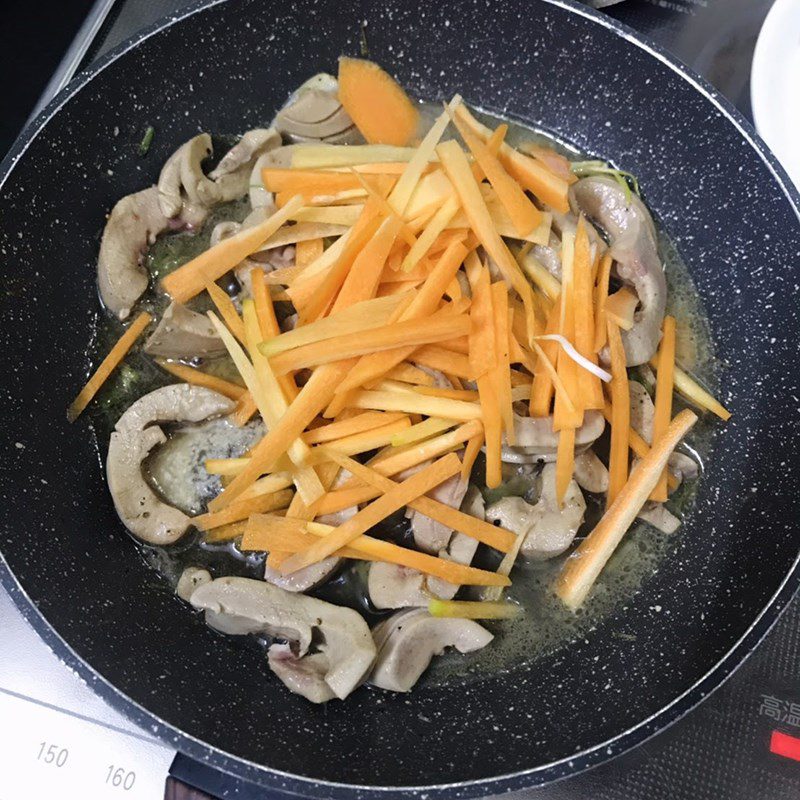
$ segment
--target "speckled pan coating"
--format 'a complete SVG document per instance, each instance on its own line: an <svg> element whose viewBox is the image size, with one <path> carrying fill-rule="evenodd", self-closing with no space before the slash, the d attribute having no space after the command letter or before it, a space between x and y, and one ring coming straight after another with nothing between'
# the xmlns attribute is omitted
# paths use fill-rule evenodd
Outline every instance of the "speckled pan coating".
<svg viewBox="0 0 800 800"><path fill-rule="evenodd" d="M481 795L540 783L599 762L645 739L711 691L755 645L797 586L798 524L798 297L800 242L796 193L747 125L705 85L630 32L581 8L556 2L439 2L418 13L401 0L362 4L345 0L297 0L291 3L240 0L198 7L123 46L59 96L20 139L3 165L0 201L0 252L4 264L0 365L4 438L0 542L7 564L3 579L43 636L108 701L187 753L257 782L320 797L351 797L415 786L425 795ZM98 311L93 274L103 215L122 194L147 186L174 147L199 130L234 133L266 121L291 89L318 69L333 69L339 53L358 54L359 21L366 20L371 53L417 95L443 99L460 90L467 100L544 127L633 171L688 262L708 311L724 369L724 399L735 415L719 438L690 523L681 533L677 553L624 609L568 648L527 668L404 696L362 690L346 702L317 707L287 693L264 669L263 652L248 639L221 639L175 598L138 556L114 514L86 423L67 426L63 409L87 373L87 339ZM141 160L134 152L147 122L157 129L150 156ZM610 630L637 635L635 644L609 634Z"/></svg>

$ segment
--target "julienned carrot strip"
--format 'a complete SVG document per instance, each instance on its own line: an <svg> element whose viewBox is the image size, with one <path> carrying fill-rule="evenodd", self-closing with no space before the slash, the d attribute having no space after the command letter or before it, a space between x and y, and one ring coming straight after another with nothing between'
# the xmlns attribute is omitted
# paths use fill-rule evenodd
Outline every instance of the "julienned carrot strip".
<svg viewBox="0 0 800 800"><path fill-rule="evenodd" d="M381 223L375 203L368 200L349 235L330 266L323 272L310 276L306 279L295 283L288 289L288 293L298 312L301 324L318 318L331 304L342 286L355 260L375 234Z"/></svg>
<svg viewBox="0 0 800 800"><path fill-rule="evenodd" d="M577 365L574 360L568 357L564 348L559 348L557 359L557 374L561 379L565 389L565 393L556 393L553 417L553 431L560 431L563 427L578 428L583 422L583 398L579 390ZM574 256L574 237L565 232L562 238L562 285L559 322L559 333L570 341L574 341L575 327L575 304L573 272ZM564 399L566 395L571 398L575 411L570 410Z"/></svg>
<svg viewBox="0 0 800 800"><path fill-rule="evenodd" d="M289 193L332 194L349 189L359 188L358 180L353 174L346 172L335 172L320 170L307 170L287 168L265 168L260 171L265 190L275 193Z"/></svg>
<svg viewBox="0 0 800 800"><path fill-rule="evenodd" d="M510 364L521 364L532 373L536 370L536 363L533 353L521 345L514 332L513 329L509 329L509 335L508 339L509 347L509 360ZM519 378L513 378L511 369L509 369L509 377L512 387L518 385L513 382ZM530 389L531 380L524 380L525 386ZM528 396L524 399L529 399L530 391L528 391Z"/></svg>
<svg viewBox="0 0 800 800"><path fill-rule="evenodd" d="M390 443L394 447L401 447L409 444L427 439L455 426L455 421L434 417L429 417L424 420L417 422L406 429L393 436Z"/></svg>
<svg viewBox="0 0 800 800"><path fill-rule="evenodd" d="M331 441L362 432L372 430L402 419L404 415L399 412L361 412L355 416L317 427L307 431L300 437L308 444L317 444Z"/></svg>
<svg viewBox="0 0 800 800"><path fill-rule="evenodd" d="M519 149L524 153L531 156L539 162L553 174L571 184L578 180L578 176L573 173L571 167L571 162L564 156L557 152L553 149L533 142L524 142L519 145Z"/></svg>
<svg viewBox="0 0 800 800"><path fill-rule="evenodd" d="M320 561L336 552L340 548L347 545L391 514L459 472L461 463L457 456L451 454L440 459L396 486L317 542L295 554L282 564L281 570L284 574L288 574Z"/></svg>
<svg viewBox="0 0 800 800"><path fill-rule="evenodd" d="M503 143L508 131L508 125L504 123L496 128L485 142L485 147L495 158L498 157L500 148ZM477 161L470 165L476 182L480 183L487 177Z"/></svg>
<svg viewBox="0 0 800 800"><path fill-rule="evenodd" d="M458 448L468 440L483 432L483 426L479 421L474 420L460 426L454 430L427 441L400 449L380 453L370 460L369 466L386 476L391 476L431 459L436 458L454 449ZM355 482L347 482L343 488L355 485Z"/></svg>
<svg viewBox="0 0 800 800"><path fill-rule="evenodd" d="M418 320L431 315L439 306L444 290L457 271L467 254L467 250L459 243L453 242L445 251L409 306L401 312L400 321ZM337 389L337 393L347 392L379 378L388 370L404 361L412 355L418 345L397 347L387 352L364 356Z"/></svg>
<svg viewBox="0 0 800 800"><path fill-rule="evenodd" d="M341 311L286 332L268 336L259 345L259 350L269 359L283 352L348 334L352 334L378 328L389 324L396 309L402 305L407 307L415 295L411 290L388 298L376 298L356 303Z"/></svg>
<svg viewBox="0 0 800 800"><path fill-rule="evenodd" d="M460 284L457 278L453 278L448 285L444 292L445 296L453 300L460 300L464 295Z"/></svg>
<svg viewBox="0 0 800 800"><path fill-rule="evenodd" d="M341 387L341 380L340 385L335 391L339 393L334 395L330 403L324 411L323 416L327 418L337 417L348 408L352 397L357 390L340 391ZM405 313L409 303L402 302L393 311L388 321L391 324L400 320ZM360 363L358 359L351 360L352 367L349 371L348 377L352 375L357 365ZM384 351L384 356L388 358L388 354L393 351ZM350 412L357 411L353 408L349 408ZM415 294L412 291L411 296ZM346 380L343 376L342 380Z"/></svg>
<svg viewBox="0 0 800 800"><path fill-rule="evenodd" d="M606 316L620 328L627 331L633 327L635 311L639 301L637 295L626 287L623 287L607 298L605 304L605 310Z"/></svg>
<svg viewBox="0 0 800 800"><path fill-rule="evenodd" d="M573 610L581 605L608 560L643 506L658 481L671 453L697 420L697 416L687 408L675 417L664 434L654 444L648 453L637 466L612 505L606 512L598 524L569 557L563 567L556 584L556 592L565 604Z"/></svg>
<svg viewBox="0 0 800 800"><path fill-rule="evenodd" d="M240 342L244 344L244 327L241 319L230 297L217 284L212 282L205 287L220 315L229 329Z"/></svg>
<svg viewBox="0 0 800 800"><path fill-rule="evenodd" d="M258 410L268 427L272 427L285 412L287 405L286 399L266 360L258 351L256 345L260 335L253 300L245 300L243 304L244 322L247 345L252 363L232 335L222 324L213 313L209 312L210 318L256 403ZM292 461L298 468L294 475L295 484L306 502L314 502L324 491L313 470L305 465L310 454L309 448L299 439L294 439L289 444L286 451ZM223 506L214 509L214 503L220 499L221 495L208 504L210 511L219 511ZM246 473L252 462L252 460L242 474ZM241 478L240 474L232 483Z"/></svg>
<svg viewBox="0 0 800 800"><path fill-rule="evenodd" d="M385 378L417 385L421 386L432 387L435 383L433 376L407 362L402 362L385 373Z"/></svg>
<svg viewBox="0 0 800 800"><path fill-rule="evenodd" d="M469 336L461 336L463 337L454 338L449 340L445 340L439 343L439 347L464 355L468 355L470 351L469 342Z"/></svg>
<svg viewBox="0 0 800 800"><path fill-rule="evenodd" d="M469 481L473 468L478 455L484 442L484 436L482 432L475 436L468 441L463 454L461 476L463 481Z"/></svg>
<svg viewBox="0 0 800 800"><path fill-rule="evenodd" d="M553 374L559 351L558 343L554 341L546 341L539 345L534 341L535 349L539 347L539 352L533 381L531 385L530 416L535 417L542 417L550 415L550 407L553 394ZM558 332L559 324L560 307L558 303L554 303L549 316L545 334L553 334ZM548 369L549 364L553 369Z"/></svg>
<svg viewBox="0 0 800 800"><path fill-rule="evenodd" d="M415 191L420 184L420 179L427 168L437 145L449 123L449 116L446 109L437 118L411 157L406 167L388 198L390 205L405 218ZM451 102L451 106L460 102L460 98L456 95Z"/></svg>
<svg viewBox="0 0 800 800"><path fill-rule="evenodd" d="M609 478L606 503L607 508L611 506L628 480L630 419L630 398L625 353L618 327L608 320L607 339L610 347L612 380L611 385L611 441L609 455Z"/></svg>
<svg viewBox="0 0 800 800"><path fill-rule="evenodd" d="M452 529L471 537L484 544L505 553L512 547L516 539L516 534L476 518L428 497L421 496L408 503L409 507ZM337 462L339 466L367 484L387 493L396 488L399 484L370 468L350 458L331 452L331 458Z"/></svg>
<svg viewBox="0 0 800 800"><path fill-rule="evenodd" d="M401 271L406 274L410 273L420 262L455 215L459 209L460 205L457 197L453 195L446 199L427 224L414 244L401 262Z"/></svg>
<svg viewBox="0 0 800 800"><path fill-rule="evenodd" d="M264 513L275 510L288 507L294 493L291 489L283 489L270 494L261 495L233 504L219 513L206 513L192 518L192 524L200 530L208 530L248 518L253 513Z"/></svg>
<svg viewBox="0 0 800 800"><path fill-rule="evenodd" d="M373 236L356 256L343 282L336 298L330 307L331 313L337 313L350 307L363 299L374 298L380 282L380 277L390 250L398 234L402 221L395 216L383 220ZM312 318L317 319L326 312L321 311Z"/></svg>
<svg viewBox="0 0 800 800"><path fill-rule="evenodd" d="M526 308L533 312L531 287L495 226L480 189L473 176L466 155L456 141L450 140L439 145L437 149L443 168L457 192L466 217L473 232L489 255L494 260L503 276L519 294Z"/></svg>
<svg viewBox="0 0 800 800"><path fill-rule="evenodd" d="M511 585L507 577L426 554L361 534L352 543L335 552L337 556L373 561L382 561L399 565L460 585ZM254 515L247 524L241 549L264 550L278 548L307 549L331 536L337 529L331 526L280 517ZM282 570L290 558L279 559L279 566Z"/></svg>
<svg viewBox="0 0 800 800"><path fill-rule="evenodd" d="M206 471L210 474L225 476L231 476L239 474L247 464L249 460L247 456L212 459L206 459L204 463Z"/></svg>
<svg viewBox="0 0 800 800"><path fill-rule="evenodd" d="M594 352L597 353L605 346L607 339L607 332L605 310L605 304L608 296L610 273L612 261L611 255L607 252L602 258L595 288L595 319Z"/></svg>
<svg viewBox="0 0 800 800"><path fill-rule="evenodd" d="M262 339L267 339L280 333L279 327L272 303L264 277L264 271L255 266L250 272L251 286L260 333Z"/></svg>
<svg viewBox="0 0 800 800"><path fill-rule="evenodd" d="M420 394L427 396L458 400L463 400L473 402L479 399L477 391L471 390L464 390L428 387L414 387L413 390Z"/></svg>
<svg viewBox="0 0 800 800"><path fill-rule="evenodd" d="M663 322L663 334L658 353L658 364L655 399L654 403L653 438L654 442L661 437L668 427L672 414L672 403L674 384L676 333L675 317L665 316ZM665 502L667 498L667 474L665 468L649 499L659 502Z"/></svg>
<svg viewBox="0 0 800 800"><path fill-rule="evenodd" d="M271 339L280 335L280 330L274 310L273 300L269 295L265 280L265 273L260 268L254 267L250 273L252 292L259 329L262 339ZM278 381L287 399L291 401L298 395L298 390L293 376L287 374L278 377Z"/></svg>
<svg viewBox="0 0 800 800"><path fill-rule="evenodd" d="M314 519L315 513L312 507L305 504L299 494L296 493L285 513L285 517L298 521L310 521ZM339 466L332 462L326 462L316 469L320 480L327 493L339 473ZM267 566L274 570L278 570L282 561L294 551L291 547L283 554L275 548L270 547L266 562Z"/></svg>
<svg viewBox="0 0 800 800"><path fill-rule="evenodd" d="M485 480L488 488L496 488L502 481L502 462L501 458L502 438L502 421L499 400L493 374L489 372L479 377L477 381L480 399L480 405L483 423L486 448L486 469Z"/></svg>
<svg viewBox="0 0 800 800"><path fill-rule="evenodd" d="M306 505L299 494L300 493L296 493L286 513L287 517L309 521L313 520L316 515L315 508L316 504ZM338 465L330 461L319 465L317 468L318 477L326 492L329 492L340 471Z"/></svg>
<svg viewBox="0 0 800 800"><path fill-rule="evenodd" d="M458 449L471 437L478 435L482 430L481 424L475 421L435 438L401 448L396 448L378 455L369 462L369 466L384 476L391 476L452 451ZM358 480L351 478L344 483L342 487L323 496L314 506L317 515L332 513L366 502L379 495L379 491L369 486L360 485Z"/></svg>
<svg viewBox="0 0 800 800"><path fill-rule="evenodd" d="M512 388L524 386L530 387L532 380L532 375L522 371L512 368L511 367L510 374Z"/></svg>
<svg viewBox="0 0 800 800"><path fill-rule="evenodd" d="M316 288L322 284L328 271L338 260L344 252L353 233L352 229L346 231L317 258L309 265L301 268L296 265L275 270L266 275L267 283L289 286L297 296L290 301L304 304L313 293Z"/></svg>
<svg viewBox="0 0 800 800"><path fill-rule="evenodd" d="M177 363L173 363L157 358L156 363L164 370L190 384L200 386L211 389L233 400L240 401L247 393L247 388L202 371L196 368Z"/></svg>
<svg viewBox="0 0 800 800"><path fill-rule="evenodd" d="M518 152L504 142L500 148L499 156L506 170L526 189L530 191L538 198L558 211L565 213L569 211L568 192L569 184L532 159ZM473 117L465 106L461 105L456 109L456 114L476 133L484 140L489 139L490 131Z"/></svg>
<svg viewBox="0 0 800 800"><path fill-rule="evenodd" d="M161 282L164 289L176 302L185 303L198 294L209 284L217 280L255 251L276 231L292 217L303 205L302 197L296 196L281 209L263 222L250 228L246 228L205 251L198 256L166 276Z"/></svg>
<svg viewBox="0 0 800 800"><path fill-rule="evenodd" d="M487 268L481 267L477 274L473 271L472 302L470 309L469 361L472 372L478 378L493 369L497 362L497 346L495 340L495 327L493 319L493 313L492 295L489 272Z"/></svg>
<svg viewBox="0 0 800 800"><path fill-rule="evenodd" d="M419 365L443 372L453 382L452 377L468 380L473 380L475 376L469 361L468 357L434 344L435 345L424 345L416 349L408 358Z"/></svg>
<svg viewBox="0 0 800 800"><path fill-rule="evenodd" d="M710 411L725 421L731 418L731 413L693 378L675 363L674 372L674 385L676 390L692 403L701 408ZM658 369L658 359L654 356L649 363L654 370Z"/></svg>
<svg viewBox="0 0 800 800"><path fill-rule="evenodd" d="M451 118L484 174L494 189L501 203L510 217L518 235L522 237L526 236L537 227L541 220L541 212L534 206L516 180L510 176L496 156L490 152L480 137L471 131L459 116L454 114Z"/></svg>
<svg viewBox="0 0 800 800"><path fill-rule="evenodd" d="M512 619L522 612L522 607L511 602L473 601L444 600L439 598L431 598L428 603L428 612L432 617L467 619Z"/></svg>
<svg viewBox="0 0 800 800"><path fill-rule="evenodd" d="M276 472L261 478L252 485L240 498L239 502L230 507L238 506L244 500L272 494L281 490L291 487L293 482L291 472L287 471L283 472Z"/></svg>
<svg viewBox="0 0 800 800"><path fill-rule="evenodd" d="M594 350L593 266L593 254L591 248L585 219L582 215L579 220L576 232L572 270L572 289L574 324L574 346L583 357L596 365L597 361ZM577 381L583 409L598 409L603 407L604 399L600 379L586 369L578 369L577 374Z"/></svg>
<svg viewBox="0 0 800 800"><path fill-rule="evenodd" d="M298 242L295 246L295 266L301 269L305 268L322 255L324 248L324 240L319 238Z"/></svg>
<svg viewBox="0 0 800 800"><path fill-rule="evenodd" d="M373 429L351 434L332 441L326 442L324 446L324 453L335 451L349 456L374 450L391 444L393 437L401 433L411 427L411 422L408 416L404 415L398 419ZM314 448L315 456L319 448Z"/></svg>
<svg viewBox="0 0 800 800"><path fill-rule="evenodd" d="M560 281L544 267L532 253L519 251L516 258L523 271L536 287L551 301L556 301L560 293Z"/></svg>
<svg viewBox="0 0 800 800"><path fill-rule="evenodd" d="M405 413L417 413L425 415L463 421L481 418L481 408L475 403L467 402L436 397L426 397L415 392L369 391L360 391L355 393L349 402L352 407L388 411L401 411Z"/></svg>
<svg viewBox="0 0 800 800"><path fill-rule="evenodd" d="M491 285L492 304L495 336L496 360L494 375L500 414L508 445L516 445L513 417L510 376L508 291L504 282L497 282Z"/></svg>
<svg viewBox="0 0 800 800"><path fill-rule="evenodd" d="M629 428L628 434L629 446L632 453L639 458L643 458L650 450L650 446L635 429ZM669 489L673 492L680 484L678 478L668 470L667 480ZM613 415L611 403L606 402L603 411L604 418L610 425L613 421Z"/></svg>
<svg viewBox="0 0 800 800"><path fill-rule="evenodd" d="M237 426L241 427L247 423L257 411L255 401L248 390L238 403L237 407L232 416L233 421Z"/></svg>
<svg viewBox="0 0 800 800"><path fill-rule="evenodd" d="M412 319L372 329L368 333L358 332L335 337L286 351L271 358L270 362L277 374L317 366L323 363L390 350L396 350L400 345L412 347L437 342L466 334L469 330L469 318L465 315L438 315L422 319Z"/></svg>
<svg viewBox="0 0 800 800"><path fill-rule="evenodd" d="M464 390L464 381L456 375L449 371L443 370L444 377L455 389L460 390Z"/></svg>
<svg viewBox="0 0 800 800"><path fill-rule="evenodd" d="M246 520L242 520L221 526L210 531L205 534L204 539L206 542L213 543L233 540L244 534L246 526Z"/></svg>
<svg viewBox="0 0 800 800"><path fill-rule="evenodd" d="M141 312L114 345L67 409L67 418L71 423L82 413L103 384L124 358L135 342L152 320L151 315L146 312Z"/></svg>
<svg viewBox="0 0 800 800"><path fill-rule="evenodd" d="M559 509L572 477L574 470L575 428L569 427L563 427L559 433L557 450L556 473L556 497Z"/></svg>
<svg viewBox="0 0 800 800"><path fill-rule="evenodd" d="M416 237L410 227L388 202L385 197L392 189L396 181L394 177L376 175L369 178L366 176L354 171L357 179L368 195L374 199L387 217L395 217L399 224L399 235L410 248L416 244Z"/></svg>
<svg viewBox="0 0 800 800"><path fill-rule="evenodd" d="M208 503L209 509L215 511L220 510L230 504L262 474L270 470L291 443L304 431L307 426L328 404L333 396L335 388L355 363L354 359L323 366L315 370L312 375L275 426L271 427L267 433L254 448L248 466L215 498Z"/></svg>

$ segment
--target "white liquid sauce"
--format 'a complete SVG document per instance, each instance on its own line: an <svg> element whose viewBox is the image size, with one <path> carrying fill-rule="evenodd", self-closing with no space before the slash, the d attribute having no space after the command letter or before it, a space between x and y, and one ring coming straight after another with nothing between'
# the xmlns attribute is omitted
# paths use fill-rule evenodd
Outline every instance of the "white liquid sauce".
<svg viewBox="0 0 800 800"><path fill-rule="evenodd" d="M196 425L180 427L169 433L167 442L152 453L146 464L146 471L151 484L166 501L191 515L197 515L203 511L207 502L221 491L220 477L207 474L204 464L205 460L211 458L227 458L239 456L263 437L264 427L260 422L253 422L240 428L225 419L215 419Z"/></svg>

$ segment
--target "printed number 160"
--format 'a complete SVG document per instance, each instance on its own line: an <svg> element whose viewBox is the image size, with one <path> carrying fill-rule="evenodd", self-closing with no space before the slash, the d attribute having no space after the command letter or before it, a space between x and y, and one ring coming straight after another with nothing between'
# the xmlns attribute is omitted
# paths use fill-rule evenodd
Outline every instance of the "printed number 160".
<svg viewBox="0 0 800 800"><path fill-rule="evenodd" d="M127 791L131 789L134 785L136 776L134 771L127 771L121 767L117 767L113 764L108 766L105 783L116 787L120 787Z"/></svg>

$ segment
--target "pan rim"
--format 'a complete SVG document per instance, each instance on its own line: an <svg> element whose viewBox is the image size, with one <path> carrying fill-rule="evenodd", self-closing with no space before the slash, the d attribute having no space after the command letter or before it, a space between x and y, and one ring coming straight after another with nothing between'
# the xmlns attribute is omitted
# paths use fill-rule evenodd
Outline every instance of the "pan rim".
<svg viewBox="0 0 800 800"><path fill-rule="evenodd" d="M275 769L232 754L199 740L156 715L124 693L82 659L51 625L20 584L0 552L0 581L23 615L58 658L75 671L105 701L170 746L233 777L278 790L302 795L349 799L355 795L388 798L420 793L437 798L476 797L529 788L562 779L603 763L639 745L669 727L721 686L760 643L800 588L800 553L771 597L747 629L720 659L698 680L661 709L612 738L567 757L516 772L475 780L436 784L393 786L362 785L312 779ZM651 40L619 22L573 0L543 0L549 5L558 7L602 26L656 59L699 92L733 126L766 165L800 221L800 192L754 128L732 104L703 78ZM0 192L26 150L61 108L110 65L145 40L198 13L230 0L199 0L188 7L159 20L120 43L63 88L19 135L0 164Z"/></svg>

